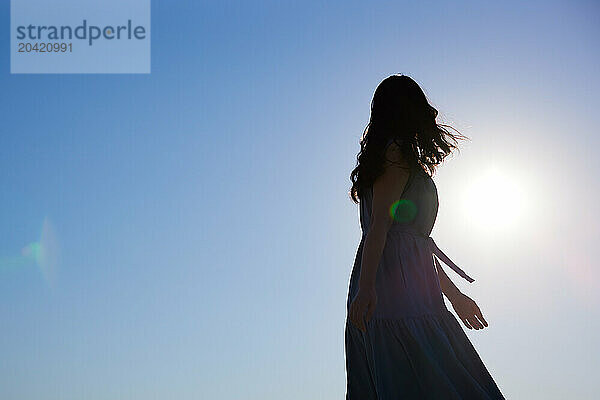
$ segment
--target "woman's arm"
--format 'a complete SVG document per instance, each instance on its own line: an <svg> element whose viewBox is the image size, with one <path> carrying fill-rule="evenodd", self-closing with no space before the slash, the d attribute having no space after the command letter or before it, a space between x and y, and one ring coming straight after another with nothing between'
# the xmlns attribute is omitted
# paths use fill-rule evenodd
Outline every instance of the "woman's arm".
<svg viewBox="0 0 600 400"><path fill-rule="evenodd" d="M370 226L364 242L361 263L361 268L358 293L350 306L349 319L361 330L366 331L364 316L366 312L366 321L369 321L374 311L377 300L375 288L375 282L377 270L385 245L387 234L393 222L389 212L390 208L395 201L399 200L409 177L408 165L402 158L400 150L396 144L392 143L387 149L385 157L395 163L386 162L383 174L373 183L373 199Z"/></svg>
<svg viewBox="0 0 600 400"><path fill-rule="evenodd" d="M404 187L408 181L409 173L407 170L389 166L385 171L383 175L374 183L371 221L368 233L365 238L361 262L361 272L359 282L359 288L369 289L374 287L376 274L378 265L383 252L388 231L393 223L393 219L389 211L393 203L400 199Z"/></svg>
<svg viewBox="0 0 600 400"><path fill-rule="evenodd" d="M488 326L487 322L484 318L481 311L476 302L461 292L450 279L442 268L438 266L437 271L439 278L440 286L443 292L451 303L455 311L466 327L470 329L474 329L478 330Z"/></svg>
<svg viewBox="0 0 600 400"><path fill-rule="evenodd" d="M450 279L442 268L437 268L441 290L446 296L451 303L458 296L462 294L460 291Z"/></svg>

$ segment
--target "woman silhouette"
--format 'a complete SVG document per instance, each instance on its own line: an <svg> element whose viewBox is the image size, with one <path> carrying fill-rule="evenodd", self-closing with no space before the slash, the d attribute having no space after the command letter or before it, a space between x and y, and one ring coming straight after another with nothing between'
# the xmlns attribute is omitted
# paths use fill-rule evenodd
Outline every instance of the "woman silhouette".
<svg viewBox="0 0 600 400"><path fill-rule="evenodd" d="M356 254L348 291L345 337L347 400L468 399L505 399L456 319L445 306L442 293L448 298L457 314L468 329L482 329L488 325L476 303L458 290L441 267L438 258L469 282L474 281L443 253L430 236L438 211L437 188L430 174L456 146L449 142L465 136L450 134L442 124L436 124L437 110L430 105L418 84L407 75L392 75L379 84L372 99L370 120L364 132L356 166L351 175L352 187L350 193L352 200L360 205L360 222L363 235Z"/></svg>

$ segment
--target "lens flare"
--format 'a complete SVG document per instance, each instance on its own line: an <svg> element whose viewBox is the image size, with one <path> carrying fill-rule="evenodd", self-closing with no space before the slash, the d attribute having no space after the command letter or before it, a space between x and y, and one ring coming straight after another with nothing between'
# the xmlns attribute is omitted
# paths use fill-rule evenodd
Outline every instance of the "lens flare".
<svg viewBox="0 0 600 400"><path fill-rule="evenodd" d="M39 241L30 243L22 248L20 256L0 257L0 266L2 270L13 269L32 265L36 265L40 270L45 280L51 288L55 285L56 275L59 262L59 248L56 235L52 225L47 216L43 222Z"/></svg>
<svg viewBox="0 0 600 400"><path fill-rule="evenodd" d="M417 206L411 200L407 199L400 199L392 204L389 209L390 217L394 219L395 221L404 223L412 221L416 217L417 211Z"/></svg>

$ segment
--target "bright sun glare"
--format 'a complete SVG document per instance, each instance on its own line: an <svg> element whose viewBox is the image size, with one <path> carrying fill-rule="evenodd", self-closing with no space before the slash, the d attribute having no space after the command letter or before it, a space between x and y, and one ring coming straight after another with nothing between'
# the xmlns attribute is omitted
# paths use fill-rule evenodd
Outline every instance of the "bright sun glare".
<svg viewBox="0 0 600 400"><path fill-rule="evenodd" d="M487 231L496 231L514 228L525 214L527 202L527 195L519 181L517 176L505 173L496 167L489 167L471 181L465 192L465 198L463 202L466 208L464 213L475 228Z"/></svg>

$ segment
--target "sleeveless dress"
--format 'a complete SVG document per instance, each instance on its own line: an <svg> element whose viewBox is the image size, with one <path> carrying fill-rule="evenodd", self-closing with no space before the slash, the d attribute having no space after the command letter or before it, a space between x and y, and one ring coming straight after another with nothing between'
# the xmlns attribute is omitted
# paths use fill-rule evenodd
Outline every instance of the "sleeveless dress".
<svg viewBox="0 0 600 400"><path fill-rule="evenodd" d="M505 399L454 315L445 307L436 268L441 268L438 258L469 282L474 281L443 253L430 236L438 211L437 189L433 179L418 167L413 167L401 198L393 207L394 222L388 233L376 276L377 306L364 334L346 318L345 335L346 376L347 380L346 400L495 399ZM363 234L356 255L350 279L347 302L347 312L358 290L363 245L371 221L372 189L360 200L360 223Z"/></svg>

